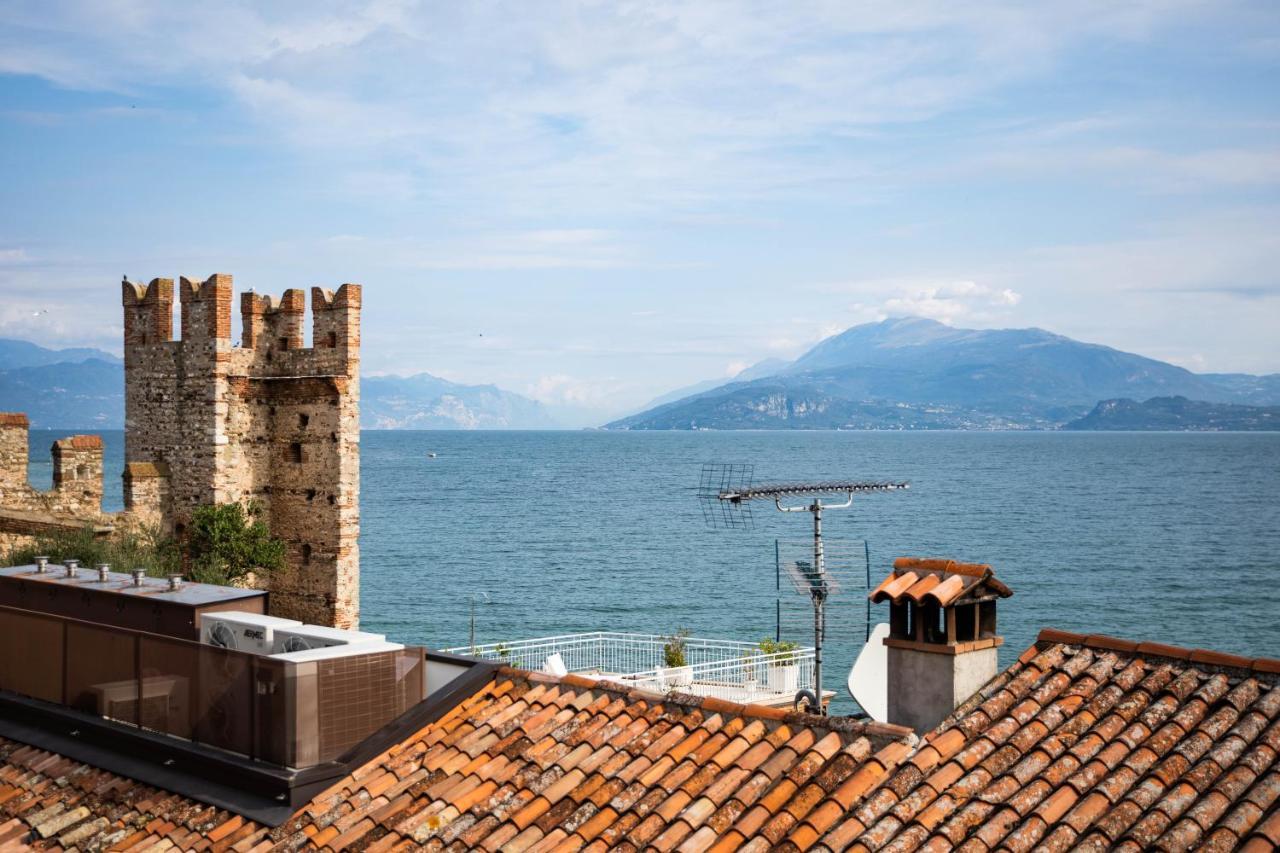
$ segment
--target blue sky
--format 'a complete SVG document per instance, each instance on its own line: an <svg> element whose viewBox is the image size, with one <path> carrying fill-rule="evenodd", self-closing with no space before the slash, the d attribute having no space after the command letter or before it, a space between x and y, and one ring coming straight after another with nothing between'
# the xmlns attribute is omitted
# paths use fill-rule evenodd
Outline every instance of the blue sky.
<svg viewBox="0 0 1280 853"><path fill-rule="evenodd" d="M232 272L239 288L266 292L355 281L365 284L364 370L372 373L428 371L461 382L491 382L574 411L582 423L627 410L678 385L732 373L764 357L792 357L829 333L889 315L918 314L970 327L1036 326L1210 371L1280 372L1280 7L1273 2L835 3L185 3L117 1L7 3L0 7L0 335L119 350L119 279Z"/></svg>

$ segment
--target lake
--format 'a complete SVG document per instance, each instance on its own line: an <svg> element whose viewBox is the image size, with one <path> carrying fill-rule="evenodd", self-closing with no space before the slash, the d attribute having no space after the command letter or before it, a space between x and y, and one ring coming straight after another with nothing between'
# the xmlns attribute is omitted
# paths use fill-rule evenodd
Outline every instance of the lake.
<svg viewBox="0 0 1280 853"><path fill-rule="evenodd" d="M857 497L852 509L828 512L823 526L832 543L867 541L874 584L887 574L896 555L931 555L989 563L1016 594L999 605L1003 663L1012 660L1047 626L1259 656L1280 656L1280 496L1280 434L877 432L373 432L362 434L362 627L435 647L466 644L473 597L480 643L596 629L665 633L684 627L701 636L756 640L776 628L775 539L809 547L811 517L756 506L754 530L708 530L695 494L702 462L751 462L756 481L836 478L910 480L910 491ZM864 590L852 585L831 603L832 647L828 649L828 688L841 686L865 626ZM784 633L808 646L812 636L806 601L784 588ZM109 510L120 507L121 433L107 433ZM57 431L33 434L33 479L48 481L47 447ZM865 571L855 560L852 578Z"/></svg>

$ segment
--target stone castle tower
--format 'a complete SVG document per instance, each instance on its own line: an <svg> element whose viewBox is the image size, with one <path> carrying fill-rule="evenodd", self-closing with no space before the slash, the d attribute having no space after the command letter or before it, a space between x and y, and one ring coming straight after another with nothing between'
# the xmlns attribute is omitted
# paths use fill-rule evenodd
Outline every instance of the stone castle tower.
<svg viewBox="0 0 1280 853"><path fill-rule="evenodd" d="M255 501L263 507L272 534L287 544L287 567L269 578L271 613L309 623L355 628L359 617L359 362L361 286L345 283L336 293L313 287L311 313L312 347L304 347L305 300L303 291L291 289L278 299L248 292L241 295L242 339L238 345L231 340L232 276L215 275L204 281L178 280L182 339L173 340L174 281L154 278L147 286L123 281L126 420L124 492L126 510L181 537L194 509L204 504Z"/></svg>

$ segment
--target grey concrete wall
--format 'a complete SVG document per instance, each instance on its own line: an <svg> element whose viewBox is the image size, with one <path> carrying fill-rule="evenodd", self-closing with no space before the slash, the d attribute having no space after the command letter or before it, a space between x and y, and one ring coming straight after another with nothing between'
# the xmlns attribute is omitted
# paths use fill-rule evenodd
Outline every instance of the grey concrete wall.
<svg viewBox="0 0 1280 853"><path fill-rule="evenodd" d="M888 722L908 726L921 733L933 728L997 673L997 649L993 647L957 655L941 654L889 646L888 651Z"/></svg>

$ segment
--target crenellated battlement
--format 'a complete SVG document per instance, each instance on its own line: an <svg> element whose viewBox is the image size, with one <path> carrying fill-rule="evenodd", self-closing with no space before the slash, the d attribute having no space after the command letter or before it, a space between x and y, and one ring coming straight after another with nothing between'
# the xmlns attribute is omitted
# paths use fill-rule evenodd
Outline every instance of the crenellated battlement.
<svg viewBox="0 0 1280 853"><path fill-rule="evenodd" d="M124 309L124 344L127 351L131 346L159 344L172 340L173 293L174 280L157 278L145 286L131 282L126 278L122 283L122 301Z"/></svg>
<svg viewBox="0 0 1280 853"><path fill-rule="evenodd" d="M28 475L29 451L29 422L24 413L0 413L0 505L10 509L30 510L64 516L78 516L90 519L100 517L103 494L103 441L98 435L75 435L56 440L52 445L53 481L51 490L41 491L30 486Z"/></svg>
<svg viewBox="0 0 1280 853"><path fill-rule="evenodd" d="M344 362L358 358L361 299L361 285L348 283L334 291L318 287L311 288L312 346L305 348L306 296L304 290L291 288L278 297L245 290L240 297L242 329L239 349L252 351L249 363L272 362L271 373L278 373L281 368L325 372L341 371ZM157 278L144 285L125 280L122 284L124 316L126 361L130 360L137 348L171 343L185 349L186 344L197 344L208 350L229 349L231 340L231 307L234 295L233 278L227 274L215 274L203 280L179 277L176 292L180 312L179 339L173 333L174 280ZM278 357L281 352L338 351L320 356L316 364L307 363L307 356Z"/></svg>
<svg viewBox="0 0 1280 853"><path fill-rule="evenodd" d="M233 291L232 276L225 274L214 274L202 282L181 276L179 283L182 342L187 343L199 341L231 341L231 303Z"/></svg>

